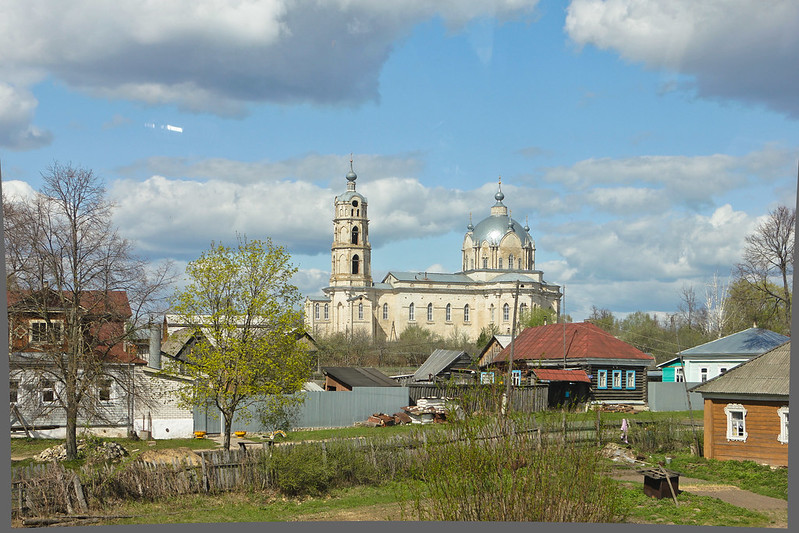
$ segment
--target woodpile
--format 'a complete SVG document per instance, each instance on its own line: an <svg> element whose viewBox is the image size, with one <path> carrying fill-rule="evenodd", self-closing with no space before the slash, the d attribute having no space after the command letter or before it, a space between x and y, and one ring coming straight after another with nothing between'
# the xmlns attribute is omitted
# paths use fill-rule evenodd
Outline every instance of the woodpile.
<svg viewBox="0 0 799 533"><path fill-rule="evenodd" d="M99 444L90 443L84 440L79 440L77 445L78 457L85 457L90 456L94 459L102 461L113 461L118 460L128 455L127 450L116 442L105 441ZM46 449L33 458L38 462L60 462L66 460L67 456L65 443Z"/></svg>

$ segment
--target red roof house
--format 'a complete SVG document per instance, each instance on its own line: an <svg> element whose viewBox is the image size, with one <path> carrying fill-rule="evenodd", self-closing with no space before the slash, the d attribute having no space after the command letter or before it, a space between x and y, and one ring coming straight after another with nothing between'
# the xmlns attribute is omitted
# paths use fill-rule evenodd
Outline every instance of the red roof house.
<svg viewBox="0 0 799 533"><path fill-rule="evenodd" d="M513 345L513 367L528 375L534 370L534 374L539 380L562 381L570 375L542 374L540 369L583 370L590 383L590 396L593 401L604 403L645 404L647 397L646 371L655 361L654 357L614 337L591 322L553 324L524 329L515 339ZM512 346L508 344L491 362L491 366L507 368ZM574 373L568 381L579 382Z"/></svg>

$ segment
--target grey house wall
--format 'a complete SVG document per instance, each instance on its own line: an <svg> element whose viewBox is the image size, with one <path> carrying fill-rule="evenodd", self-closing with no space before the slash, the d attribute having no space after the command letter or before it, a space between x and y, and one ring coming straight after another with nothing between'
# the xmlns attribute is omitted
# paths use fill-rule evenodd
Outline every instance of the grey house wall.
<svg viewBox="0 0 799 533"><path fill-rule="evenodd" d="M650 410L655 412L672 411L687 411L689 408L685 390L699 384L695 382L650 382L648 385L648 403ZM697 411L703 411L703 399L701 393L689 392L691 409Z"/></svg>
<svg viewBox="0 0 799 533"><path fill-rule="evenodd" d="M300 408L294 427L307 428L349 427L355 423L364 421L374 413L394 414L410 404L408 387L358 387L350 391L307 391L300 393L305 395L305 401ZM253 415L248 423L237 416L232 426L233 432L238 430L256 432L263 430L257 415L257 406L253 406L248 409Z"/></svg>

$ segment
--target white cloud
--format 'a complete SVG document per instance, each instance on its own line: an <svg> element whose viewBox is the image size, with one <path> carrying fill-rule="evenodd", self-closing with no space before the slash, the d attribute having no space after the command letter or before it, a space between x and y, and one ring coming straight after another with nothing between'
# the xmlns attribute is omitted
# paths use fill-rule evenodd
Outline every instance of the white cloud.
<svg viewBox="0 0 799 533"><path fill-rule="evenodd" d="M43 130L31 124L38 103L34 96L26 89L0 82L0 145L16 150L28 150L42 147L51 143L52 135L49 131Z"/></svg>
<svg viewBox="0 0 799 533"><path fill-rule="evenodd" d="M2 185L2 193L9 199L15 201L29 201L35 196L36 192L28 183L17 180L3 180Z"/></svg>
<svg viewBox="0 0 799 533"><path fill-rule="evenodd" d="M379 98L378 77L396 41L405 37L416 24L439 15L454 32L462 29L470 20L491 15L500 21L530 13L538 0L499 0L488 3L476 0L377 2L370 0L247 0L233 3L221 0L172 0L163 3L146 0L122 0L110 3L99 0L77 0L66 3L29 0L4 5L0 26L0 73L24 89L47 76L97 97L135 100L149 104L173 104L185 110L210 112L224 116L243 116L252 102L339 104L351 105ZM0 112L0 142L8 146L25 148L36 139L41 144L44 134L28 126L29 116L24 123L4 121Z"/></svg>
<svg viewBox="0 0 799 533"><path fill-rule="evenodd" d="M794 95L799 79L799 72L796 67L799 62L799 4L793 0L776 0L766 3L754 1L730 2L726 0L669 0L571 0L564 27L571 39L580 46L590 44L602 49L613 49L628 61L644 63L647 67L692 75L699 95L710 98L731 98L743 101L760 103L799 119L799 103Z"/></svg>

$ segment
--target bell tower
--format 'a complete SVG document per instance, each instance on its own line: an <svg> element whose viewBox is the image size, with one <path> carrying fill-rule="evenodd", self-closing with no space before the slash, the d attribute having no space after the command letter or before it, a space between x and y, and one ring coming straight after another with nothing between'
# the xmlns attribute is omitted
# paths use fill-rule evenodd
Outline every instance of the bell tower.
<svg viewBox="0 0 799 533"><path fill-rule="evenodd" d="M371 270L371 249L368 232L367 203L366 199L356 191L355 183L357 176L353 171L351 158L351 171L346 175L347 183L347 191L334 199L335 209L333 223L334 233L331 251L332 263L330 282L330 287L368 287L372 285Z"/></svg>

